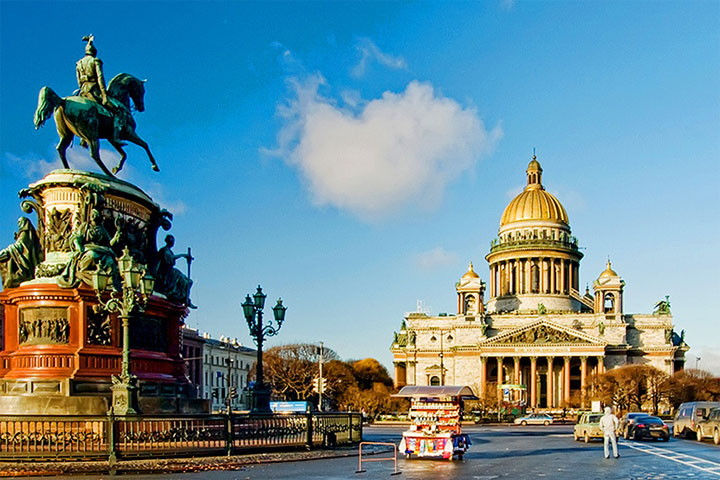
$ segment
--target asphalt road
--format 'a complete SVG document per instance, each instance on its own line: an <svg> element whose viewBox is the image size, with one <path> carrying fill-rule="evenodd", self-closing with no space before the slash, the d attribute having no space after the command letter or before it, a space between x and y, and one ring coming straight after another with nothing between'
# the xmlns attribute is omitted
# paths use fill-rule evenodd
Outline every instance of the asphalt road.
<svg viewBox="0 0 720 480"><path fill-rule="evenodd" d="M670 442L636 441L619 441L620 459L604 459L601 442L595 441L588 444L573 441L572 426L481 426L465 428L464 432L470 435L473 445L462 461L398 458L398 468L402 473L392 479L434 479L485 480L506 478L519 479L613 479L653 480L686 479L720 479L720 447L707 442L671 438ZM259 480L264 479L354 479L358 480L391 478L393 461L370 462L363 465L367 472L359 474L354 473L358 468L358 456L287 463L262 464L235 471L219 471L169 475L162 475L163 479ZM405 427L369 427L364 430L365 441L389 441L397 444ZM143 479L158 479L150 475L132 475L124 478ZM366 457L372 459L393 455L385 454Z"/></svg>

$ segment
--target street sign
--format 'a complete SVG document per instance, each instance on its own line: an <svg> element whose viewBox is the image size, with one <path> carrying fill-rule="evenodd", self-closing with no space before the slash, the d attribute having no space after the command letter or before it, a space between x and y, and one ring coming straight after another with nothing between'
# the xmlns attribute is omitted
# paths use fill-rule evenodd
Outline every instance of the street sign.
<svg viewBox="0 0 720 480"><path fill-rule="evenodd" d="M305 401L271 401L270 406L271 410L276 413L305 413L310 411L309 402Z"/></svg>

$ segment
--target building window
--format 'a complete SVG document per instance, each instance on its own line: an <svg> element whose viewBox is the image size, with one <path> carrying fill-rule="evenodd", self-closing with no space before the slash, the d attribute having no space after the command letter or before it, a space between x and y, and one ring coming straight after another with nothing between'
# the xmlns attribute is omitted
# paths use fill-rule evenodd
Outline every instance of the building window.
<svg viewBox="0 0 720 480"><path fill-rule="evenodd" d="M432 376L430 379L430 385L433 386L439 386L440 384L440 380L438 376Z"/></svg>

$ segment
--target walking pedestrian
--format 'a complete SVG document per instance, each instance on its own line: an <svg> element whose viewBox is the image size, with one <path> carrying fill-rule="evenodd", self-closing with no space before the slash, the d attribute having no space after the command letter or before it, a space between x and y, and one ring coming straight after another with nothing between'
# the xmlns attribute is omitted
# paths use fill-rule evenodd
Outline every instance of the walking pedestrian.
<svg viewBox="0 0 720 480"><path fill-rule="evenodd" d="M604 440L604 455L607 460L609 457L609 443L612 443L612 447L614 458L618 458L619 456L617 446L616 432L618 428L619 424L617 417L612 412L612 408L608 406L605 409L605 413L601 418L599 424L600 428L603 432Z"/></svg>

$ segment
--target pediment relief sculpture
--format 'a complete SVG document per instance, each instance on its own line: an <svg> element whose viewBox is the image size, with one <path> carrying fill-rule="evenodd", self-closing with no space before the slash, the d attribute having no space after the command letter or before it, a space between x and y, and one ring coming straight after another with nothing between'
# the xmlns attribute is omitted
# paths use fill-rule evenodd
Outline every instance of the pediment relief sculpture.
<svg viewBox="0 0 720 480"><path fill-rule="evenodd" d="M490 343L509 344L529 344L533 345L556 344L571 343L575 344L580 343L595 343L587 339L553 327L545 324L541 324L536 327L514 333L502 338L495 340L490 339Z"/></svg>

